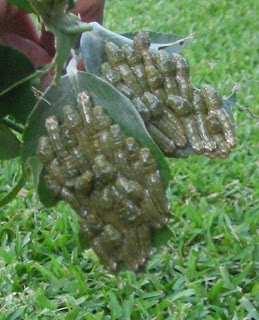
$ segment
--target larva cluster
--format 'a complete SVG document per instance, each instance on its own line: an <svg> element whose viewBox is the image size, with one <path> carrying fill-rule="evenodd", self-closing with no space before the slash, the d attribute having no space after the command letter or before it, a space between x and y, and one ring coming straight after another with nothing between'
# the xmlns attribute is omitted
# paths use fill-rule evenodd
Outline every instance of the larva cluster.
<svg viewBox="0 0 259 320"><path fill-rule="evenodd" d="M213 87L206 85L200 90L193 88L190 82L189 67L188 62L179 54L168 55L166 51L162 50L154 54L150 49L150 39L147 32L139 32L134 39L133 46L125 45L121 49L112 42L106 42L106 53L109 61L102 65L102 77L132 101L145 123L148 131L165 155L169 157L175 157L176 151L184 156L184 150L189 147L197 154L202 154L210 158L220 157L224 159L227 158L232 148L236 146L235 128L229 116L223 107L223 98Z"/></svg>
<svg viewBox="0 0 259 320"><path fill-rule="evenodd" d="M48 117L45 124L48 135L40 138L36 154L47 171L45 182L48 189L57 199L66 201L81 216L84 233L91 243L94 250L101 260L109 266L111 270L116 270L121 261L129 268L136 271L144 265L152 253L151 240L151 230L161 228L167 224L170 212L170 205L166 197L156 162L149 149L140 147L134 138L126 136L119 125L112 123L111 119L102 107L94 107L88 92L79 93L77 107L65 106L62 111L64 121L61 125L55 116Z"/></svg>

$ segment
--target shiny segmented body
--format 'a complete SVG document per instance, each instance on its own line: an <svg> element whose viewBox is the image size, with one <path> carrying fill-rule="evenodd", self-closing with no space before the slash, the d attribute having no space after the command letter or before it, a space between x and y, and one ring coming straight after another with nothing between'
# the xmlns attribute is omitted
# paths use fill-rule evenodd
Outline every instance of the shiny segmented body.
<svg viewBox="0 0 259 320"><path fill-rule="evenodd" d="M46 130L47 136L40 138L37 150L37 155L47 172L45 179L46 186L53 197L66 202L81 216L83 231L86 237L91 243L94 250L101 260L109 266L111 270L116 270L121 262L131 269L136 271L145 265L152 252L151 242L152 238L152 229L162 228L168 222L170 211L170 205L166 197L156 162L149 149L140 147L133 137L127 137L119 125L113 124L110 117L102 107L94 106L89 94L85 91L78 94L77 107L65 106L62 111L64 119L62 125L56 117L51 116L46 119Z"/></svg>
<svg viewBox="0 0 259 320"><path fill-rule="evenodd" d="M207 85L202 88L201 93L204 99L209 111L209 115L214 115L218 118L222 125L222 130L224 138L225 142L226 141L230 148L234 148L236 146L237 142L235 134L235 129L226 111L223 107L223 99L221 95L211 86Z"/></svg>
<svg viewBox="0 0 259 320"><path fill-rule="evenodd" d="M218 92L210 86L206 86L201 90L196 89L190 84L190 66L184 57L176 53L170 55L164 50L152 51L150 47L151 43L148 32L142 31L135 36L132 47L127 45L120 49L112 43L106 43L108 62L102 65L102 77L113 85L123 94L132 101L143 120L150 134L165 155L169 157L187 157L191 152L211 158L220 157L226 157L226 153L221 150L220 143L215 141L215 135L210 134L206 117L210 115L215 115L222 125L222 130L220 134L228 147L228 155L237 144L234 123L224 108L222 98ZM172 95L178 101L178 105L189 106L188 114L182 114L171 100Z"/></svg>

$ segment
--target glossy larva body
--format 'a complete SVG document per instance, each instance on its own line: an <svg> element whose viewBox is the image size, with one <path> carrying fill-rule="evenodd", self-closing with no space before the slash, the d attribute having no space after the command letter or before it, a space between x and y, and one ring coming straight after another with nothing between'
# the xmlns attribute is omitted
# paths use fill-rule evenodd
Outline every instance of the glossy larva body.
<svg viewBox="0 0 259 320"><path fill-rule="evenodd" d="M193 98L193 90L190 82L189 65L186 59L179 54L175 53L171 54L171 59L173 63L176 67L176 77L175 77L179 92L181 97L191 102L192 102Z"/></svg>
<svg viewBox="0 0 259 320"><path fill-rule="evenodd" d="M206 117L206 121L208 128L208 129L212 137L216 143L218 148L217 152L220 157L224 159L228 157L230 150L230 148L227 143L224 139L223 134L222 124L219 120L215 115L209 115Z"/></svg>
<svg viewBox="0 0 259 320"><path fill-rule="evenodd" d="M141 201L140 206L141 209L144 214L144 216L151 226L152 227L156 229L159 229L163 227L167 224L168 220L168 219L165 215L161 214L160 213L158 209L157 210L156 200L154 201L155 200L151 198L152 196L148 193L147 192L147 196Z"/></svg>
<svg viewBox="0 0 259 320"><path fill-rule="evenodd" d="M136 77L141 88L144 91L148 90L148 84L147 77L144 65L142 59L142 57L136 49L135 51L131 46L127 45L126 45L122 48L125 54L128 65L130 66L134 73L135 77Z"/></svg>
<svg viewBox="0 0 259 320"><path fill-rule="evenodd" d="M149 186L149 189L150 195L153 200L156 204L156 206L158 210L162 215L167 216L170 211L170 205L165 195L163 186L162 185L159 172L157 168L155 160L152 155L149 149L144 148L140 150L140 164L142 167L145 174L145 184Z"/></svg>
<svg viewBox="0 0 259 320"><path fill-rule="evenodd" d="M155 95L156 95L159 100L164 103L166 99L166 94L162 86L163 86L163 79L162 75L158 70L156 67L155 59L156 60L151 51L149 47L150 47L150 40L148 32L139 32L141 33L137 34L133 41L133 46L136 50L142 57L145 67L145 73L147 78L147 82L151 92Z"/></svg>
<svg viewBox="0 0 259 320"><path fill-rule="evenodd" d="M147 66L154 65L154 58L152 53L150 49L151 42L150 40L149 33L144 31L141 32L140 32L134 37L133 44L133 48L137 50L141 55L143 59L144 65Z"/></svg>
<svg viewBox="0 0 259 320"><path fill-rule="evenodd" d="M168 109L164 109L164 117L154 122L155 126L171 140L177 147L182 148L186 145L187 140L186 140L184 128L181 122L172 111Z"/></svg>
<svg viewBox="0 0 259 320"><path fill-rule="evenodd" d="M136 205L133 201L129 200L122 200L118 209L118 213L121 220L124 226L133 226L143 222L143 215L141 210L138 205Z"/></svg>
<svg viewBox="0 0 259 320"><path fill-rule="evenodd" d="M67 157L68 154L63 145L62 142L60 134L60 128L58 120L55 116L51 116L46 119L46 121L45 126L48 133L49 140L53 150L57 157L61 160L62 160Z"/></svg>
<svg viewBox="0 0 259 320"><path fill-rule="evenodd" d="M50 139L48 137L44 136L39 139L39 140L37 148L37 153L36 151L37 156L44 165L46 166L56 157L50 143Z"/></svg>
<svg viewBox="0 0 259 320"><path fill-rule="evenodd" d="M120 258L118 255L118 248L121 244L122 240L122 234L111 225L109 224L104 227L102 232L100 235L93 239L93 243L92 241L93 248L98 255L102 261L106 263L112 271L116 271L118 266L118 261Z"/></svg>
<svg viewBox="0 0 259 320"><path fill-rule="evenodd" d="M167 104L176 114L180 119L182 123L184 128L185 134L193 149L197 154L201 154L203 153L205 149L201 137L200 137L194 114L194 109L192 104L187 100L179 96L169 95L171 96L168 96Z"/></svg>
<svg viewBox="0 0 259 320"><path fill-rule="evenodd" d="M104 73L104 78L114 85L117 89L131 100L144 121L149 132L164 154L170 157L187 157L189 152L198 154L202 154L211 158L219 155L215 141L210 136L206 123L205 118L208 114L212 115L216 115L222 124L223 135L230 148L235 148L236 142L235 129L233 123L225 109L222 106L223 101L219 93L213 92L214 88L206 87L201 90L203 96L202 99L206 100L205 109L204 105L200 108L200 99L195 96L197 89L193 88L190 82L190 76L189 65L186 59L179 54L175 53L170 55L164 50L159 50L153 53L150 47L151 44L148 32L141 32L135 36L133 43L133 48L128 45L124 46L120 53L113 44L110 44L110 51L115 53L108 55L109 63L114 70L118 72L118 65L127 64L135 76L138 82L138 86L145 90L142 95L135 93L132 86L134 81L125 86L116 74L112 74L108 69L107 63L103 64L103 70L107 69ZM146 98L147 94L152 94L160 103L161 110L159 113L156 104L152 103ZM173 108L171 102L167 103L171 96L174 96L186 103L179 102L179 100ZM176 149L175 153L172 151L175 144ZM220 109L216 105L221 105Z"/></svg>
<svg viewBox="0 0 259 320"><path fill-rule="evenodd" d="M164 154L170 157L173 155L175 149L175 145L173 141L169 139L166 135L161 132L156 126L152 124L148 124L147 127L147 129L150 134L159 147L160 147Z"/></svg>
<svg viewBox="0 0 259 320"><path fill-rule="evenodd" d="M151 235L150 228L162 228L168 222L168 202L162 204L162 199L166 200L161 188L160 177L154 158L148 149L140 148L134 138L127 137L118 124L113 124L110 117L103 108L94 106L87 92L79 93L77 109L66 105L62 110L64 122L61 126L54 116L46 119L48 136L40 138L37 150L37 155L47 171L45 178L46 187L54 198L67 202L82 218L82 224L84 235L88 238L97 254L112 270L116 270L121 261L133 270L137 270L145 264L152 251L151 246ZM145 104L139 99L139 103L146 108Z"/></svg>
<svg viewBox="0 0 259 320"><path fill-rule="evenodd" d="M145 123L148 123L150 121L151 117L151 112L144 102L138 97L137 97L132 100L137 110ZM142 98L143 100L143 97Z"/></svg>
<svg viewBox="0 0 259 320"><path fill-rule="evenodd" d="M225 141L226 141L230 148L234 148L236 146L237 142L235 132L235 128L230 119L226 111L223 107L223 99L219 92L216 91L213 87L209 85L206 85L202 88L201 93L205 101L207 107L209 111L209 114L214 115L218 118L222 125L222 130L224 137Z"/></svg>
<svg viewBox="0 0 259 320"><path fill-rule="evenodd" d="M111 148L113 151L113 158L115 163L117 167L120 172L127 176L128 166L125 147L125 141L126 137L124 133L121 129L119 125L113 125L110 127L111 141Z"/></svg>
<svg viewBox="0 0 259 320"><path fill-rule="evenodd" d="M143 92L140 87L138 83L138 81L133 72L126 62L126 59L124 54L122 50L117 47L114 43L110 42L108 42L105 47L106 53L108 57L110 63L115 69L119 71L125 85L126 85L133 90L134 94L137 96L141 96Z"/></svg>
<svg viewBox="0 0 259 320"><path fill-rule="evenodd" d="M51 172L48 173L51 175L46 175L44 178L45 183L48 189L52 194L54 197L55 198L59 197L62 187L62 186L58 180L53 176L52 177Z"/></svg>
<svg viewBox="0 0 259 320"><path fill-rule="evenodd" d="M115 69L107 62L108 63L104 63L101 67L102 72L102 76L104 79L110 83L124 95L131 100L135 98L136 96L133 90L124 84L123 85L121 74L120 76L120 72Z"/></svg>
<svg viewBox="0 0 259 320"><path fill-rule="evenodd" d="M66 202L80 215L82 215L83 210L84 211L81 207L80 203L77 198L75 193L72 188L71 188L64 186L61 189L59 196L61 200L65 201Z"/></svg>
<svg viewBox="0 0 259 320"><path fill-rule="evenodd" d="M169 94L178 95L179 95L179 90L175 79L176 71L176 67L172 60L171 61L170 57L165 50L160 50L157 54L156 59L157 67L163 77L163 84L167 97Z"/></svg>
<svg viewBox="0 0 259 320"><path fill-rule="evenodd" d="M100 146L103 152L106 156L109 161L112 161L113 158L111 150L111 139L110 128L112 124L112 123L111 119L102 107L95 107L93 109L94 123L95 131L98 132Z"/></svg>
<svg viewBox="0 0 259 320"><path fill-rule="evenodd" d="M115 185L118 191L126 198L133 201L138 203L139 201L143 199L144 195L144 188L136 181L129 180L121 177L122 178L118 178L115 182Z"/></svg>
<svg viewBox="0 0 259 320"><path fill-rule="evenodd" d="M61 130L57 118L53 116L46 118L46 128L48 133L50 145L51 145L53 152L57 158L59 165L55 161L48 165L50 171L51 166L53 171L58 166L61 168L57 171L61 171L64 178L67 186L73 185L74 178L78 175L78 169L75 161L68 152L62 142L61 135Z"/></svg>
<svg viewBox="0 0 259 320"><path fill-rule="evenodd" d="M128 160L129 161L133 161L138 160L139 156L139 150L140 150L139 146L134 138L130 137L127 137L125 141L125 146L126 156Z"/></svg>
<svg viewBox="0 0 259 320"><path fill-rule="evenodd" d="M148 258L152 255L153 251L151 245L151 238L150 227L143 224L143 225L138 227L137 230L137 240L139 244L141 253L140 256L143 257L143 260L141 264L144 264Z"/></svg>
<svg viewBox="0 0 259 320"><path fill-rule="evenodd" d="M122 80L120 73L115 69L111 65L109 62L105 62L107 63L102 64L101 68L102 76L103 78L114 86L116 87Z"/></svg>
<svg viewBox="0 0 259 320"><path fill-rule="evenodd" d="M163 88L163 78L161 74L156 68L155 66L149 65L145 67L145 69L147 76L148 82L150 89L150 90L158 99L160 101L164 104L166 100L166 94Z"/></svg>
<svg viewBox="0 0 259 320"><path fill-rule="evenodd" d="M63 167L60 162L57 158L54 158L53 160L46 165L45 166L45 167L50 175L62 185L65 185L66 181L63 175Z"/></svg>
<svg viewBox="0 0 259 320"><path fill-rule="evenodd" d="M102 219L96 214L90 213L92 214L88 214L84 220L82 220L82 230L85 235L89 241L90 240L92 239L97 235L95 234L99 234L102 232L104 225L104 223Z"/></svg>
<svg viewBox="0 0 259 320"><path fill-rule="evenodd" d="M94 158L94 163L92 169L98 184L104 185L104 186L108 184L116 178L116 170L111 163L109 163L104 155L101 155Z"/></svg>
<svg viewBox="0 0 259 320"><path fill-rule="evenodd" d="M140 254L140 250L139 246L136 246L137 240L137 233L135 229L136 228L129 228L125 234L124 235L124 247L122 253L123 260L129 265L132 270L137 271L142 264L142 260Z"/></svg>
<svg viewBox="0 0 259 320"><path fill-rule="evenodd" d="M94 182L94 175L91 170L87 170L81 175L77 177L74 183L74 187L77 194L81 194L86 195L92 190Z"/></svg>
<svg viewBox="0 0 259 320"><path fill-rule="evenodd" d="M207 109L204 101L200 91L195 89L194 94L193 104L195 112L195 117L199 132L200 135L203 141L205 149L205 151L209 152L213 152L216 148L216 144L211 137L209 131L207 127L206 122Z"/></svg>
<svg viewBox="0 0 259 320"><path fill-rule="evenodd" d="M163 115L163 107L161 102L156 96L149 92L145 92L141 99L142 101L150 111L151 119L154 120L161 118Z"/></svg>
<svg viewBox="0 0 259 320"><path fill-rule="evenodd" d="M82 120L82 125L86 130L86 134L85 132L86 137L90 137L95 136L96 132L95 131L94 125L93 106L91 101L87 92L83 91L84 92L79 93L77 98L78 104L78 110Z"/></svg>

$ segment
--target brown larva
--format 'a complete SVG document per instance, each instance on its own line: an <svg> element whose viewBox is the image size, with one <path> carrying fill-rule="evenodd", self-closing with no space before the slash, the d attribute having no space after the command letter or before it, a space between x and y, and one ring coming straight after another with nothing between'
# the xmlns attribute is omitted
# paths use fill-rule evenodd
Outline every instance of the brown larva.
<svg viewBox="0 0 259 320"><path fill-rule="evenodd" d="M224 139L228 144L230 148L234 148L236 144L235 128L232 121L223 106L222 97L212 87L206 86L201 90L201 95L197 96L197 89L193 88L190 82L190 68L186 59L177 53L169 55L164 49L154 53L150 48L150 38L148 32L139 32L133 40L133 47L127 45L120 49L112 43L106 44L106 49L109 62L103 64L102 69L103 77L115 86L119 91L130 99L143 119L148 130L152 137L166 156L173 157L186 157L191 153L202 154L211 158L222 155L210 134L205 119L207 115L216 115L222 124L222 131ZM159 104L150 101L150 95L157 98ZM201 102L204 98L205 103Z"/></svg>
<svg viewBox="0 0 259 320"><path fill-rule="evenodd" d="M136 96L141 96L143 92L140 87L136 78L133 72L126 62L126 59L122 50L117 47L116 45L111 42L107 42L105 48L109 61L114 68L120 72L122 78L124 83L130 88L131 88Z"/></svg>
<svg viewBox="0 0 259 320"><path fill-rule="evenodd" d="M151 119L157 119L162 117L163 115L163 108L162 104L157 98L157 97L149 92L145 92L145 93L142 97L142 102L146 105L149 110L151 115Z"/></svg>
<svg viewBox="0 0 259 320"><path fill-rule="evenodd" d="M228 157L230 150L230 148L227 143L224 139L223 134L222 124L217 117L218 116L212 115L210 115L206 117L206 122L210 133L216 143L218 147L217 153L218 153L220 157L224 159Z"/></svg>
<svg viewBox="0 0 259 320"><path fill-rule="evenodd" d="M206 122L207 109L205 103L201 94L199 90L195 90L194 92L194 96L193 105L195 110L195 114L196 122L198 127L199 133L202 139L204 144L205 150L211 152L215 150L216 148L216 144L211 137L209 131L207 127Z"/></svg>
<svg viewBox="0 0 259 320"><path fill-rule="evenodd" d="M166 51L162 50L160 50L157 54L156 59L158 71L159 70L163 76L163 84L167 97L169 94L178 95L179 95L179 92L175 78L176 71L176 67L172 60L170 58Z"/></svg>
<svg viewBox="0 0 259 320"><path fill-rule="evenodd" d="M117 268L120 262L124 262L130 269L137 270L146 262L152 251L151 246L151 234L150 229L163 227L167 223L169 214L169 205L162 186L160 174L157 168L156 162L149 149L140 148L134 138L127 137L119 125L113 124L109 116L103 108L94 106L87 92L83 92L78 95L78 103L76 108L67 105L62 109L64 124L59 124L58 119L52 116L46 119L46 125L48 137L42 137L38 142L37 155L47 172L45 179L45 184L52 196L58 200L64 200L81 216L83 230L98 256L113 270Z"/></svg>
<svg viewBox="0 0 259 320"><path fill-rule="evenodd" d="M130 66L134 73L135 77L136 77L141 88L144 91L148 90L148 86L147 77L144 65L142 59L141 55L129 45L126 45L122 48L125 54L127 61L128 65Z"/></svg>
<svg viewBox="0 0 259 320"><path fill-rule="evenodd" d="M200 137L198 129L195 118L193 114L194 110L193 105L191 105L189 101L179 96L169 95L171 96L168 96L167 104L176 114L180 119L184 127L184 130L187 137L192 147L197 154L202 154L204 151L204 147L202 139Z"/></svg>
<svg viewBox="0 0 259 320"><path fill-rule="evenodd" d="M193 99L193 91L192 87L190 83L189 66L189 65L185 58L184 58L179 54L176 53L172 54L171 59L176 66L176 83L177 83L180 94L180 96L187 100L191 102Z"/></svg>
<svg viewBox="0 0 259 320"><path fill-rule="evenodd" d="M216 91L213 87L209 85L206 85L202 88L201 93L205 101L206 105L209 110L209 114L214 115L219 119L222 125L222 130L224 137L225 140L228 144L230 148L234 148L236 146L237 142L235 134L235 129L226 111L223 107L223 99L219 92Z"/></svg>
<svg viewBox="0 0 259 320"><path fill-rule="evenodd" d="M160 147L164 154L170 157L171 156L174 154L175 146L174 142L171 140L156 127L152 124L148 124L147 129L150 134L159 147Z"/></svg>
<svg viewBox="0 0 259 320"><path fill-rule="evenodd" d="M123 84L121 75L120 75L119 71L115 70L108 62L106 63L104 63L101 67L102 73L102 77L110 83L124 95L131 100L133 100L136 96L133 90L124 84Z"/></svg>
<svg viewBox="0 0 259 320"><path fill-rule="evenodd" d="M134 37L133 43L133 47L142 55L143 61L145 66L154 65L154 61L152 53L150 49L149 50L151 42L150 40L149 33L144 31L140 32Z"/></svg>

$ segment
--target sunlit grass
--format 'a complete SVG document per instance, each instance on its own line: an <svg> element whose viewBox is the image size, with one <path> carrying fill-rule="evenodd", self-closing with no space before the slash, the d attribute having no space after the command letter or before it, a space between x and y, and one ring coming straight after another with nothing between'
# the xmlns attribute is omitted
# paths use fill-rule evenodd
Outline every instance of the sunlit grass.
<svg viewBox="0 0 259 320"><path fill-rule="evenodd" d="M197 156L182 160L171 160L171 168L174 179L168 191L172 204L174 218L170 224L174 236L166 247L157 252L149 262L146 272L138 275L128 271L113 276L101 265L93 252L80 250L77 236L79 229L76 214L63 204L53 209L45 209L38 201L30 183L26 187L28 194L22 193L8 205L0 209L0 320L33 319L101 320L116 319L201 320L223 319L230 320L259 319L257 310L259 303L259 243L258 235L259 213L258 162L258 129L255 125L256 121L249 119L246 115L234 110L235 117L239 127L238 132L239 144L227 160L210 160ZM210 83L227 96L238 82L243 87L238 95L241 104L258 114L258 84L254 80L258 79L256 40L258 25L255 4L253 0L213 1L187 1L153 0L139 1L107 0L104 25L117 33L142 29L186 35L196 32L195 37L183 54L191 62L192 82L198 87L205 83ZM15 183L17 162L4 162L0 168L0 197Z"/></svg>

